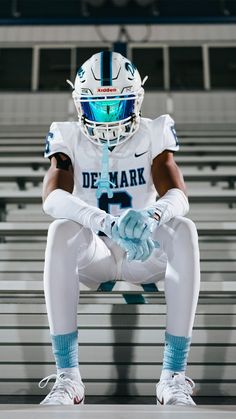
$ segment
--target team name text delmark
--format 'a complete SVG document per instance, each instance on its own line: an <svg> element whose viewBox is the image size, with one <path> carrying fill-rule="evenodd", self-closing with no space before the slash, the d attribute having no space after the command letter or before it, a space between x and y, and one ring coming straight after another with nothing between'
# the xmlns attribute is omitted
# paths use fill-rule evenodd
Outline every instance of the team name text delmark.
<svg viewBox="0 0 236 419"><path fill-rule="evenodd" d="M132 186L136 186L146 184L146 181L144 177L144 168L138 168L136 169L132 169L125 171L119 171L109 172L109 180L115 184L115 188L120 188ZM84 188L89 188L96 189L95 183L100 176L100 172L82 172L83 183L82 186Z"/></svg>

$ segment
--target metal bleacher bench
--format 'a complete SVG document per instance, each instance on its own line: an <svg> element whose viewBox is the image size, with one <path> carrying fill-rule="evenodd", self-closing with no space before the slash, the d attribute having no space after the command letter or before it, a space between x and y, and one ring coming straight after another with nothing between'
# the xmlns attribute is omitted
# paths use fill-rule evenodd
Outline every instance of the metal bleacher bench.
<svg viewBox="0 0 236 419"><path fill-rule="evenodd" d="M4 216L6 212L6 208L8 204L15 204L19 205L30 204L40 204L42 201L41 192L42 191L36 188L31 190L10 190L12 191L4 190L0 190L0 220L4 220ZM198 202L203 203L211 203L215 202L217 203L224 202L231 206L235 204L236 200L236 189L220 189L210 188L212 189L198 190L193 189L188 191L188 198L190 203L194 203Z"/></svg>
<svg viewBox="0 0 236 419"><path fill-rule="evenodd" d="M236 145L236 132L234 135L230 136L222 136L218 137L214 136L211 137L203 136L204 137L187 136L179 138L180 145L181 147L186 145L191 146L195 146L196 145L205 147L206 146L216 146L214 145L229 146Z"/></svg>
<svg viewBox="0 0 236 419"><path fill-rule="evenodd" d="M78 307L80 369L86 386L86 394L107 397L112 395L127 396L155 396L155 385L160 373L163 353L164 330L166 309L162 292L160 297L144 305L128 305L111 298L99 297L104 303L94 304L92 297ZM48 389L40 390L37 385L40 379L54 372L54 362L52 353L45 306L41 298L29 296L26 303L18 303L9 297L7 301L0 303L0 348L1 370L0 391L1 395L19 395L45 395ZM235 379L235 349L236 335L235 331L236 311L235 300L227 301L227 298L211 298L200 299L197 311L187 372L195 381L198 395L219 397L235 395L236 388Z"/></svg>
<svg viewBox="0 0 236 419"><path fill-rule="evenodd" d="M234 184L236 179L236 166L229 169L228 167L220 167L216 170L205 169L203 170L199 170L196 168L183 166L182 171L183 175L186 182L207 182L207 181L215 183L222 181L227 182L230 188L234 188ZM4 169L0 169L0 182L16 182L20 189L25 189L25 184L28 182L32 182L33 184L37 184L43 181L43 178L45 174L45 170L34 170L30 168L23 168L17 167L19 168Z"/></svg>
<svg viewBox="0 0 236 419"><path fill-rule="evenodd" d="M178 156L191 155L201 156L204 155L225 155L235 153L236 149L236 144L228 146L220 145L215 146L214 144L209 146L205 145L186 145L182 144ZM42 157L44 146L35 144L31 145L12 145L4 146L0 144L0 153L2 157L5 156L11 157L18 156L28 156L32 155Z"/></svg>
<svg viewBox="0 0 236 419"><path fill-rule="evenodd" d="M236 163L236 155L232 155L208 156L192 156L194 155L187 156L183 156L176 154L175 161L181 166L196 166L200 168L205 166L209 166L215 169L219 166L234 166ZM18 156L12 156L10 157L0 157L0 167L31 167L36 170L41 167L44 168L49 168L49 160L42 157L28 156L16 157Z"/></svg>
<svg viewBox="0 0 236 419"><path fill-rule="evenodd" d="M22 250L18 259L16 251L12 253L7 251L8 242L3 240L10 237L29 237L42 237L46 239L49 222L17 222L13 223L9 222L2 222L0 225L0 236L3 239L1 245L4 250L4 241L6 245L5 253L0 260L0 292L38 292L42 291L43 256L41 251L41 260L35 259L35 252L32 253L32 258L26 253L23 257ZM228 252L230 244L226 244L226 248L220 255L219 251L216 258L212 253L210 260L203 260L201 266L203 280L201 287L201 291L212 291L216 292L223 291L232 291L236 292L236 282L233 281L236 268L236 263L229 260ZM203 241L215 237L223 241L225 237L236 237L236 222L220 222L200 221L196 223L199 236ZM157 287L152 284L148 286L131 285L123 281L114 282L110 281L99 288L95 285L93 289L82 286L81 291L110 291L124 293L128 292L137 293L158 291ZM140 303L143 297L137 298L133 300ZM23 260L19 259L22 255ZM206 253L206 248L203 252Z"/></svg>
<svg viewBox="0 0 236 419"><path fill-rule="evenodd" d="M78 318L80 334L80 353L82 370L88 394L112 394L118 382L124 384L127 379L130 394L154 394L153 384L160 373L166 308L164 304L163 283L158 284L158 288L141 286L120 281L110 281L93 289L81 286L81 303L79 307ZM0 381L0 390L3 394L22 392L22 394L39 394L37 383L39 379L53 371L53 361L50 349L50 339L47 327L46 311L43 302L43 289L42 276L45 241L33 242L12 242L0 243L0 306L1 314L0 335L1 339L0 352L2 356L4 384ZM199 237L207 239L199 241L202 257L201 264L202 278L200 299L195 324L193 343L189 363L188 373L195 379L200 395L221 395L226 393L233 395L236 390L234 383L230 387L228 379L233 376L234 367L227 365L233 361L233 349L236 339L234 332L236 313L235 297L236 287L234 279L236 267L235 262L229 262L229 254L236 251L236 243L223 239L226 234L236 234L236 223L223 225L204 223L197 223ZM24 237L29 234L46 236L48 223L23 223L17 233L17 224L0 223L3 228L1 232L4 236L22 234ZM207 242L212 233L222 237L223 244ZM102 367L104 372L102 383L99 388ZM91 356L97 348L96 362ZM129 302L127 306L122 305L124 301Z"/></svg>
<svg viewBox="0 0 236 419"><path fill-rule="evenodd" d="M0 235L2 236L6 235L17 236L25 235L26 236L42 236L46 235L49 226L48 222L0 222ZM202 221L196 222L197 227L199 235L210 235L214 236L229 235L236 235L236 219L235 222L231 221Z"/></svg>
<svg viewBox="0 0 236 419"><path fill-rule="evenodd" d="M194 146L199 146L207 147L211 146L222 145L231 146L236 145L236 133L232 136L215 137L217 136L211 137L193 137L195 136L189 137L190 136L184 137L178 137L179 139L180 145L184 147L193 145ZM40 137L19 137L21 138L14 137L10 138L6 137L2 138L0 136L0 147L16 147L21 148L21 146L28 146L32 147L36 146L40 146L42 152L45 142L45 135Z"/></svg>
<svg viewBox="0 0 236 419"><path fill-rule="evenodd" d="M0 147L8 156L0 157L0 182L16 182L20 190L5 190L5 185L0 191L0 275L0 356L1 364L0 395L40 395L48 391L38 389L37 383L41 378L55 371L43 293L43 268L46 237L49 221L41 212L41 192L39 187L27 190L29 181L35 185L42 181L48 161L42 157L26 156L13 156L15 146L29 146L28 152L38 154L39 148L43 143L41 132L47 132L36 127L33 131L24 133L12 128L5 134L0 132ZM204 146L211 155L195 156L196 152L201 152L201 142L214 146L214 151L218 153L216 145L235 144L235 131L221 130L196 132L194 127L180 131L185 150L189 155L176 154L175 159L181 166L186 182L228 182L229 190L218 185L189 190L189 199L191 204L190 217L195 220L198 229L201 261L201 290L194 327L192 346L189 359L187 374L193 378L197 386L198 396L236 396L236 366L235 359L236 337L236 218L235 166L236 157L229 147L227 151L230 155L216 155ZM114 396L141 395L155 396L155 384L161 370L166 314L164 291L164 281L146 286L131 284L119 280L102 284L92 289L82 285L78 312L80 364L88 395Z"/></svg>
<svg viewBox="0 0 236 419"><path fill-rule="evenodd" d="M42 145L40 146L34 145L30 145L24 146L26 145L16 146L2 146L0 143L0 152L1 156L9 156L7 157L14 156L21 156L19 155L26 156L31 156L36 155L40 156L43 155L43 151L44 149Z"/></svg>
<svg viewBox="0 0 236 419"><path fill-rule="evenodd" d="M86 395L117 396L132 395L155 396L155 385L161 370L166 314L166 309L162 280L157 289L149 288L144 289L140 286L128 284L124 281L111 281L96 289L88 289L82 284L78 312L80 369L86 386ZM46 310L44 302L42 274L45 242L12 242L0 243L0 351L1 367L0 394L23 395L42 395L48 391L39 389L37 384L41 378L54 372L54 363L51 347ZM212 396L235 395L236 391L235 375L236 315L236 295L234 276L235 264L228 262L229 252L236 252L235 243L225 241L223 255L219 243L200 241L202 255L208 252L207 260L202 260L202 279L201 290L194 327L192 344L187 373L195 380L198 396ZM217 262L220 254L221 263Z"/></svg>

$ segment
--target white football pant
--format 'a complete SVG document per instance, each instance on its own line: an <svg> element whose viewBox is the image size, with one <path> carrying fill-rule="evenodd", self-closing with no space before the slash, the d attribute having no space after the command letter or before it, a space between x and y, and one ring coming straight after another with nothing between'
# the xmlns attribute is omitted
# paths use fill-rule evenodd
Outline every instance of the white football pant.
<svg viewBox="0 0 236 419"><path fill-rule="evenodd" d="M169 334L188 337L192 335L192 330L199 292L200 275L198 239L195 224L189 219L182 217L176 217L160 227L157 227L153 233L153 239L158 241L161 249L155 249L149 259L144 262L136 261L127 261L125 254L112 240L106 237L99 237L90 230L72 221L62 219L54 221L49 228L45 258L44 281L45 295L51 335L57 335L71 333L77 329L77 306L79 298L79 286L80 282L90 285L116 279L122 279L134 283L152 283L164 278L166 303L167 307L167 324L166 329Z"/></svg>

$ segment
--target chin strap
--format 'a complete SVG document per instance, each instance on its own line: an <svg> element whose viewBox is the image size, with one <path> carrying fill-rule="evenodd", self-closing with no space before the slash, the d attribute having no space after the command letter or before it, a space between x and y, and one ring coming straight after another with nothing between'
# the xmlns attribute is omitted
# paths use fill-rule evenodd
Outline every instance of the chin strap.
<svg viewBox="0 0 236 419"><path fill-rule="evenodd" d="M97 186L96 195L97 199L101 197L102 193L107 193L109 199L113 197L113 191L110 186L116 186L114 183L109 180L109 150L108 145L106 142L102 147L102 167L100 179L96 180L95 186Z"/></svg>

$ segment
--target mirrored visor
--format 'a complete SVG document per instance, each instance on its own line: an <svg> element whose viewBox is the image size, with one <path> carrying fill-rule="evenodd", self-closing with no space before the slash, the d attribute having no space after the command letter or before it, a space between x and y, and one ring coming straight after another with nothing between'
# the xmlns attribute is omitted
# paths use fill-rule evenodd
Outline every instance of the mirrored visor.
<svg viewBox="0 0 236 419"><path fill-rule="evenodd" d="M126 98L122 97L113 97L105 100L92 97L91 98L86 98L86 101L81 101L81 106L83 114L87 119L96 122L114 122L119 121L125 119L129 117L134 113L135 105L135 96L133 95Z"/></svg>

